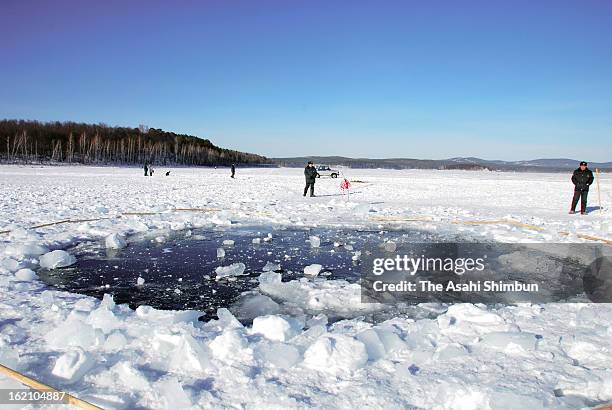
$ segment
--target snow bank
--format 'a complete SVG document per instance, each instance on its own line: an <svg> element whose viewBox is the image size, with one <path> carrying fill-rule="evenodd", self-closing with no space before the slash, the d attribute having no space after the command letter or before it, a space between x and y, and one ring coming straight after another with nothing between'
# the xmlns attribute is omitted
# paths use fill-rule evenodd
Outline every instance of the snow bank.
<svg viewBox="0 0 612 410"><path fill-rule="evenodd" d="M255 356L262 365L283 369L289 369L298 364L302 359L299 349L297 347L290 344L282 343L262 343L255 348Z"/></svg>
<svg viewBox="0 0 612 410"><path fill-rule="evenodd" d="M344 335L326 335L319 338L308 348L304 354L304 363L307 367L324 372L335 374L353 371L362 367L366 364L368 357L367 351L365 345L354 338Z"/></svg>
<svg viewBox="0 0 612 410"><path fill-rule="evenodd" d="M480 346L484 346L502 351L507 354L524 353L532 352L536 350L538 344L538 340L535 334L527 332L490 332L483 336L480 341Z"/></svg>

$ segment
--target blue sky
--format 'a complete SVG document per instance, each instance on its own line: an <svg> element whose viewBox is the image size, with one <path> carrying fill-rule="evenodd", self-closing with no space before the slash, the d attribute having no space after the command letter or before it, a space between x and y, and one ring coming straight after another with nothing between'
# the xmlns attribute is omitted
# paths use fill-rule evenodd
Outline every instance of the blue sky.
<svg viewBox="0 0 612 410"><path fill-rule="evenodd" d="M400 1L189 1L167 2L143 1L26 1L3 0L0 6L0 117L48 120L68 120L130 126L141 124L206 137L221 146L273 156L332 155L379 157L443 158L465 156L512 160L548 157L567 157L597 161L612 161L612 3L607 1L516 1L422 2Z"/></svg>

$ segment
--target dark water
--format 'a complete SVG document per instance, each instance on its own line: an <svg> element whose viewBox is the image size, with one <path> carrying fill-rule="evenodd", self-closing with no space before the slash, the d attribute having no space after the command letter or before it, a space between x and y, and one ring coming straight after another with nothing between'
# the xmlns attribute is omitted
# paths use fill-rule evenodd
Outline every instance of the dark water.
<svg viewBox="0 0 612 410"><path fill-rule="evenodd" d="M303 267L315 263L323 265L321 276L331 279L341 279L357 283L362 276L361 264L381 253L380 245L389 239L397 244L397 252L413 250L421 244L426 247L442 245L443 252L456 249L461 242L473 252L484 247L495 247L486 251L491 256L518 251L523 245L470 244L458 237L454 238L454 244L431 233L420 231L375 231L348 229L276 229L257 227L239 227L220 230L198 230L168 233L163 243L158 242L155 237L145 236L131 237L127 248L119 251L106 250L102 243L83 243L71 250L77 257L77 264L71 267L38 273L45 282L60 289L101 298L106 293L113 294L117 303L126 303L133 308L143 304L166 310L192 309L204 312L204 318L214 318L218 307L231 307L244 292L258 289L258 277L268 262L279 264L284 282L304 277ZM566 257L554 257L546 253L546 245L533 247L525 255L525 260L539 260L544 270L512 268L509 274L502 267L488 273L524 280L535 280L543 285L543 299L534 302L558 301L570 298L581 292L584 266ZM407 305L425 302L466 302L494 304L508 302L496 296L488 299L486 295L463 293L442 298L417 300ZM216 279L215 268L240 262L246 265L245 275ZM320 248L312 248L308 240L312 234L321 238ZM361 261L353 261L354 251L365 251ZM562 267L557 274L552 276L549 263ZM409 302L413 299L393 298L393 309L397 308L397 302ZM582 245L571 252L583 254L588 250ZM217 248L226 250L223 258L217 258ZM223 240L234 240L234 246L223 246ZM136 284L139 277L146 281L143 285ZM253 244L253 238L260 238L260 244ZM264 240L269 234L273 235L271 241ZM446 280L445 276L439 276L439 280ZM423 253L432 254L431 250Z"/></svg>
<svg viewBox="0 0 612 410"><path fill-rule="evenodd" d="M389 239L399 242L430 241L437 240L431 234L414 231L375 231L319 229L290 229L276 230L259 227L243 227L223 230L197 230L174 233L162 243L158 243L155 238L143 236L130 238L128 247L118 251L106 250L101 243L82 244L70 251L77 255L77 264L71 267L41 273L41 278L50 285L67 291L85 294L100 298L106 293L113 293L116 303L127 303L133 308L144 304L167 310L192 309L206 312L206 316L214 317L217 308L230 306L243 292L257 288L259 276L267 262L280 263L284 281L303 277L303 267L315 263L323 265L322 274L329 279L344 279L355 283L360 276L359 263L352 260L353 252ZM216 280L215 269L220 266L225 266L239 262L246 264L245 275ZM312 234L321 238L320 248L312 248L308 240ZM225 258L217 258L217 248L225 249ZM234 246L222 246L223 241L229 239L235 241ZM137 285L138 276L146 279L143 285ZM261 238L261 244L252 244L253 238ZM263 241L268 234L272 234L272 241ZM335 241L342 245L335 247Z"/></svg>

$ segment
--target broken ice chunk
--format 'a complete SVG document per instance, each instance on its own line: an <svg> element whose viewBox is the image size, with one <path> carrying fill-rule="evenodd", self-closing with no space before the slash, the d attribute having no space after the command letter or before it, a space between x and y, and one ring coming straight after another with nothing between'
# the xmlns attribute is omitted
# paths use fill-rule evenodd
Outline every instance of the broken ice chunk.
<svg viewBox="0 0 612 410"><path fill-rule="evenodd" d="M388 252L395 252L397 248L397 246L395 242L389 241L387 242L385 242L383 246L385 251Z"/></svg>
<svg viewBox="0 0 612 410"><path fill-rule="evenodd" d="M263 272L277 271L281 270L281 268L280 264L268 261L264 267L262 268Z"/></svg>
<svg viewBox="0 0 612 410"><path fill-rule="evenodd" d="M304 269L304 274L307 275L312 276L316 276L319 274L322 269L322 265L320 264L313 264L306 266Z"/></svg>
<svg viewBox="0 0 612 410"><path fill-rule="evenodd" d="M218 248L217 251L217 258L224 258L225 256L225 250L222 248Z"/></svg>
<svg viewBox="0 0 612 410"><path fill-rule="evenodd" d="M126 247L127 247L127 243L124 238L122 238L119 234L115 233L106 237L105 242L106 248L111 249L122 249Z"/></svg>
<svg viewBox="0 0 612 410"><path fill-rule="evenodd" d="M42 268L49 269L59 268L66 267L70 266L76 263L76 258L65 251L61 250L56 250L45 254L41 256L39 261Z"/></svg>
<svg viewBox="0 0 612 410"><path fill-rule="evenodd" d="M235 241L233 240L224 240L223 242L223 246L233 246L235 243Z"/></svg>
<svg viewBox="0 0 612 410"><path fill-rule="evenodd" d="M302 327L298 321L294 319L287 319L283 317L275 315L257 316L253 321L252 332L255 334L262 334L266 339L284 342L298 335L302 329Z"/></svg>
<svg viewBox="0 0 612 410"><path fill-rule="evenodd" d="M246 265L243 263L234 263L228 266L223 266L217 267L215 271L217 280L224 277L237 276L243 275L246 268Z"/></svg>
<svg viewBox="0 0 612 410"><path fill-rule="evenodd" d="M34 271L30 269L26 268L25 268L18 270L15 274L15 276L18 280L23 281L30 281L38 279L38 277Z"/></svg>
<svg viewBox="0 0 612 410"><path fill-rule="evenodd" d="M51 373L57 377L63 379L65 383L73 383L82 378L84 374L88 372L92 368L95 363L91 354L80 348L75 348L62 354L56 361Z"/></svg>
<svg viewBox="0 0 612 410"><path fill-rule="evenodd" d="M321 239L317 236L310 236L309 239L311 246L311 247L315 248L319 248L321 243Z"/></svg>

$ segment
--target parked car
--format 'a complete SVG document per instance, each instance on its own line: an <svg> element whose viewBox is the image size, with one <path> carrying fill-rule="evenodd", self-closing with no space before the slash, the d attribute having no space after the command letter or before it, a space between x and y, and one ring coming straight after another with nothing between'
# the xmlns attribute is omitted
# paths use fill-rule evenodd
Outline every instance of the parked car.
<svg viewBox="0 0 612 410"><path fill-rule="evenodd" d="M336 178L340 175L340 171L332 169L329 166L325 165L320 165L316 167L318 175L318 177L324 176L328 176L332 178Z"/></svg>

